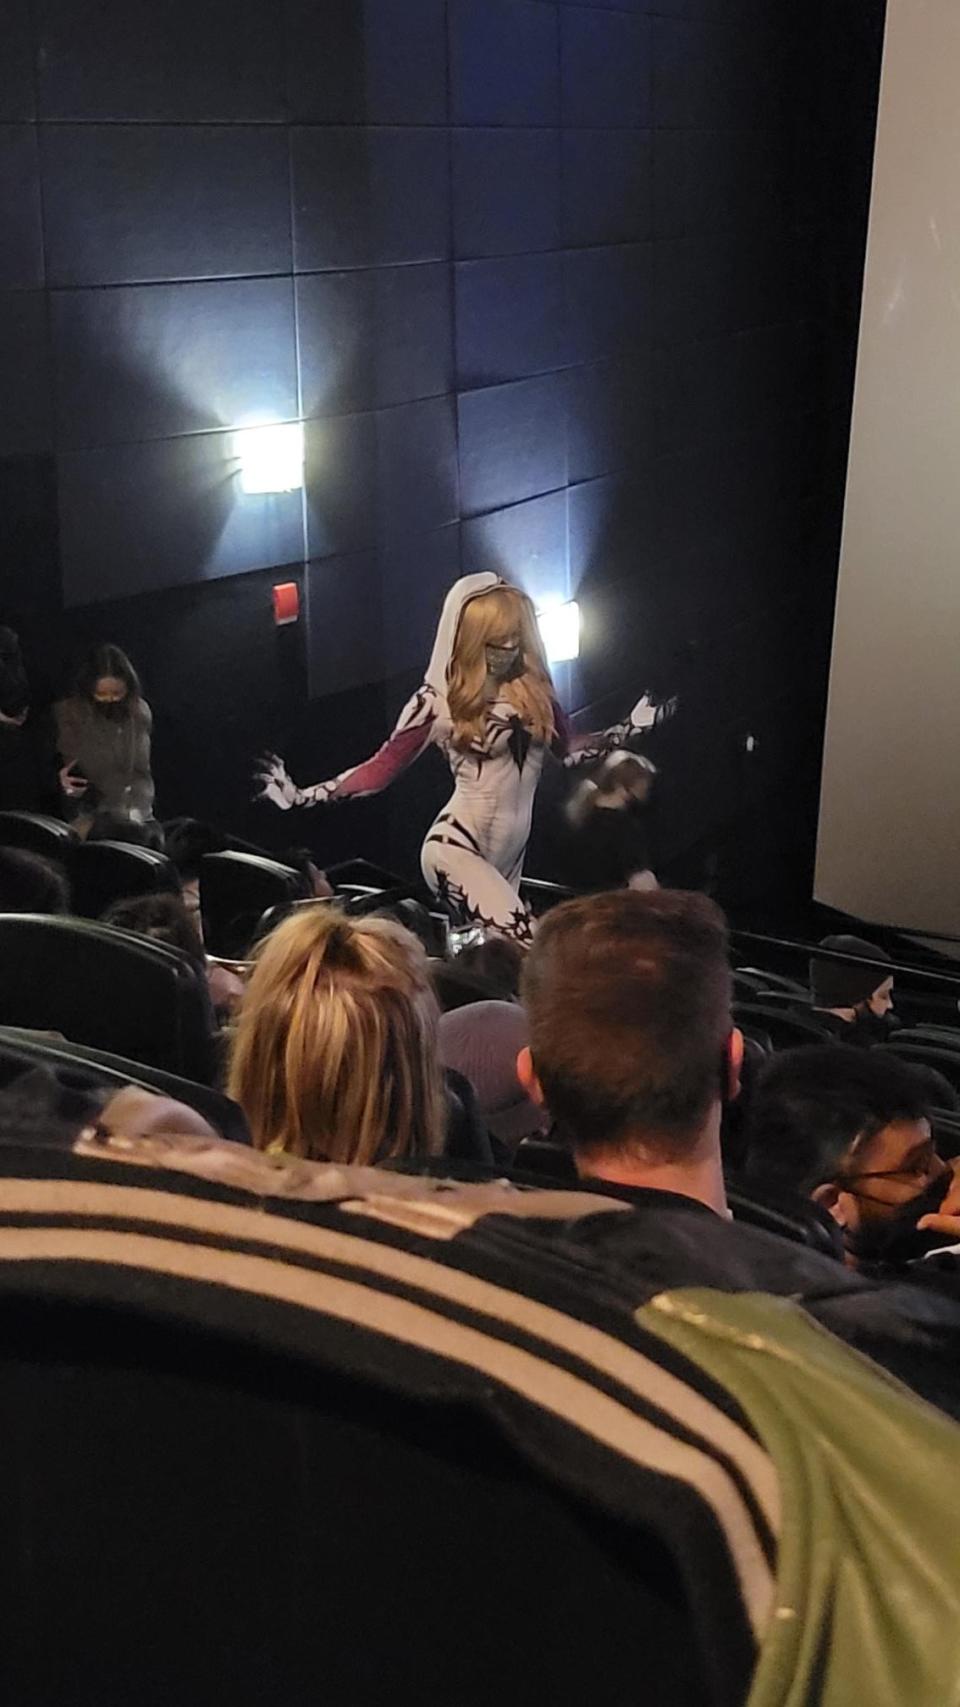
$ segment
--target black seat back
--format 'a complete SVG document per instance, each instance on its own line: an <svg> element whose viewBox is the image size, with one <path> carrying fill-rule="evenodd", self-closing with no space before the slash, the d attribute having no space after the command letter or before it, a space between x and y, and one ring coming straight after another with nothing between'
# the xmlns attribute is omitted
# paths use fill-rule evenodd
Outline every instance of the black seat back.
<svg viewBox="0 0 960 1707"><path fill-rule="evenodd" d="M932 1068L942 1075L956 1091L960 1093L960 1050L914 1037L910 1032L896 1033L881 1046L911 1065Z"/></svg>
<svg viewBox="0 0 960 1707"><path fill-rule="evenodd" d="M813 1010L810 996L786 991L765 989L754 991L741 991L742 974L736 973L734 979L735 999L745 1001L748 1005L758 1001L762 1005L798 1015L803 1018L812 1017L816 1024L820 1023L819 1015Z"/></svg>
<svg viewBox="0 0 960 1707"><path fill-rule="evenodd" d="M175 867L165 855L157 851L111 840L79 843L72 851L71 864L74 910L79 917L98 920L114 902L159 893L180 894L181 882Z"/></svg>
<svg viewBox="0 0 960 1707"><path fill-rule="evenodd" d="M8 1620L3 1667L11 1702L76 1707L92 1702L199 1703L221 1696L235 1707L315 1701L318 1662L330 1702L376 1703L387 1693L422 1704L516 1707L533 1699L621 1707L641 1679L645 1707L741 1702L748 1692L755 1653L730 1543L700 1486L672 1483L661 1465L674 1420L619 1386L581 1355L574 1365L560 1332L587 1338L569 1302L552 1341L515 1346L515 1323L541 1270L479 1252L485 1281L454 1274L455 1296L503 1290L505 1319L464 1320L432 1249L418 1260L415 1308L381 1276L410 1260L388 1242L366 1240L363 1221L296 1204L296 1219L252 1196L236 1207L218 1190L168 1172L10 1148L0 1154L12 1181L9 1201L35 1207L50 1256L37 1263L0 1262L0 1362L6 1423L0 1497L14 1513L0 1571ZM574 1266L557 1284L583 1296L589 1332L632 1370L633 1345L598 1333L608 1295ZM327 1260L328 1225L349 1251L336 1269ZM145 1199L137 1225L111 1190ZM683 1409L699 1417L707 1401L692 1383ZM594 1435L595 1416L616 1418L618 1436ZM670 1373L671 1405L688 1393L680 1374ZM734 1440L747 1439L736 1412ZM60 1196L50 1208L51 1172Z"/></svg>
<svg viewBox="0 0 960 1707"><path fill-rule="evenodd" d="M775 1234L842 1261L843 1257L842 1235L838 1225L825 1209L818 1204L795 1193L758 1184L752 1180L742 1183L736 1179L727 1179L726 1197L734 1220Z"/></svg>
<svg viewBox="0 0 960 1707"><path fill-rule="evenodd" d="M801 1003L809 1003L811 999L808 986L792 978L751 965L736 968L734 974L735 984L738 979L749 981L749 986L764 997L773 992L795 998Z"/></svg>
<svg viewBox="0 0 960 1707"><path fill-rule="evenodd" d="M828 1028L819 1024L815 1017L789 1008L785 1009L774 1003L769 1004L757 997L755 1001L734 1003L734 1022L749 1036L757 1038L763 1044L768 1038L775 1049L785 1049L832 1042L835 1036Z"/></svg>
<svg viewBox="0 0 960 1707"><path fill-rule="evenodd" d="M213 1018L204 978L190 958L173 947L90 921L33 915L0 915L0 1024L58 1033L72 1041L204 1083L211 1083L216 1066Z"/></svg>
<svg viewBox="0 0 960 1707"><path fill-rule="evenodd" d="M228 959L246 959L256 935L259 922L269 909L284 906L307 895L307 880L297 870L266 857L234 851L206 855L201 863L200 898L205 943L209 954Z"/></svg>
<svg viewBox="0 0 960 1707"><path fill-rule="evenodd" d="M75 834L67 824L53 817L21 811L0 812L0 846L36 853L50 859L63 862L68 858L76 843Z"/></svg>
<svg viewBox="0 0 960 1707"><path fill-rule="evenodd" d="M921 1024L901 1028L896 1034L897 1038L914 1042L925 1042L945 1049L960 1050L960 1030L955 1026L928 1024Z"/></svg>
<svg viewBox="0 0 960 1707"><path fill-rule="evenodd" d="M53 1071L68 1070L73 1081L119 1089L133 1085L177 1101L195 1110L224 1138L237 1143L248 1144L252 1142L244 1114L237 1104L220 1091L167 1072L105 1052L71 1042L50 1040L9 1027L0 1027L0 1087L8 1084L21 1073L36 1067L46 1067Z"/></svg>
<svg viewBox="0 0 960 1707"><path fill-rule="evenodd" d="M402 878L383 867L361 858L353 858L326 867L326 875L331 885L338 893L342 888L372 890L390 890L404 887Z"/></svg>
<svg viewBox="0 0 960 1707"><path fill-rule="evenodd" d="M345 910L340 896L332 897L311 897L284 902L268 908L257 923L250 946L251 951L266 939L288 917L306 910L325 907L341 913Z"/></svg>

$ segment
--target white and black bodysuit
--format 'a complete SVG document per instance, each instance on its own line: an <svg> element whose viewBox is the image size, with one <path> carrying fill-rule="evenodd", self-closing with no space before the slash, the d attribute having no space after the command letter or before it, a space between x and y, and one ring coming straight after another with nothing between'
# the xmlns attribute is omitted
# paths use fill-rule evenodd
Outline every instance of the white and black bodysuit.
<svg viewBox="0 0 960 1707"><path fill-rule="evenodd" d="M533 738L508 700L496 699L489 706L483 739L464 751L454 745L446 692L447 670L464 604L499 585L497 576L485 572L460 579L447 595L431 660L423 684L405 706L390 737L370 759L325 782L297 789L279 761L265 777L265 796L281 807L341 801L380 792L432 745L440 748L453 774L454 792L427 832L421 852L422 872L431 890L457 923L473 923L527 944L532 938L532 921L519 889L536 792L548 748ZM578 763L621 744L654 722L657 710L643 699L627 721L592 737L573 752L567 716L555 700L553 709L556 732L551 751L565 764Z"/></svg>

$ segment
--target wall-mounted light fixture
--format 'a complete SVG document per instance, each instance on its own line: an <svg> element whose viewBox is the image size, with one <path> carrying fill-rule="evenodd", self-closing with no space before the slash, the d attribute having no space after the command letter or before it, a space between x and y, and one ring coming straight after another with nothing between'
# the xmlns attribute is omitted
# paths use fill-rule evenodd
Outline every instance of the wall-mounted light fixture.
<svg viewBox="0 0 960 1707"><path fill-rule="evenodd" d="M580 646L580 614L579 605L575 600L559 603L549 603L538 612L538 623L548 662L556 664L573 660L579 656Z"/></svg>
<svg viewBox="0 0 960 1707"><path fill-rule="evenodd" d="M235 434L235 452L238 457L241 489L246 494L263 494L288 492L300 489L303 485L304 449L303 426L299 423L256 425L239 431Z"/></svg>

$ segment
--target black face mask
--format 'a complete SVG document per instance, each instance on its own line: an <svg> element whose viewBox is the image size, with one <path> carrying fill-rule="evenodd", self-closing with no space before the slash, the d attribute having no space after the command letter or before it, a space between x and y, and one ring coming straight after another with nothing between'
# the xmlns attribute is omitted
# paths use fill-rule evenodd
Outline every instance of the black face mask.
<svg viewBox="0 0 960 1707"><path fill-rule="evenodd" d="M872 1046L886 1041L893 1032L900 1028L901 1022L896 1014L891 1011L883 1015L876 1015L868 1006L857 1010L856 1017L851 1023L850 1029L855 1035L855 1042Z"/></svg>
<svg viewBox="0 0 960 1707"><path fill-rule="evenodd" d="M93 702L96 712L106 720L113 722L121 722L125 720L128 714L128 703L126 699L118 702Z"/></svg>
<svg viewBox="0 0 960 1707"><path fill-rule="evenodd" d="M844 1242L847 1249L861 1264L901 1265L921 1257L928 1251L944 1243L943 1234L917 1230L917 1222L924 1216L938 1211L952 1182L951 1170L947 1169L918 1194L898 1207L895 1213L884 1219L870 1220L857 1229L844 1229Z"/></svg>

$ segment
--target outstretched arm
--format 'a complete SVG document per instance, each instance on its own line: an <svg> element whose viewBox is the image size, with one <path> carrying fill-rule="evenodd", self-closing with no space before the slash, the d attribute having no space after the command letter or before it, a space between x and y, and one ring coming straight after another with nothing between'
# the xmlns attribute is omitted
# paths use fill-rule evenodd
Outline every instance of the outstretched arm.
<svg viewBox="0 0 960 1707"><path fill-rule="evenodd" d="M300 788L293 781L281 760L270 756L257 777L263 785L261 796L285 811L293 806L309 806L374 794L381 791L414 762L431 742L437 717L436 695L427 684L421 687L404 708L391 735L369 759L327 781Z"/></svg>
<svg viewBox="0 0 960 1707"><path fill-rule="evenodd" d="M573 734L568 717L559 705L554 704L554 714L557 733L553 749L566 767L573 767L591 762L605 754L627 744L633 737L648 731L672 716L677 706L676 698L657 704L646 691L625 720L606 729L579 736Z"/></svg>

